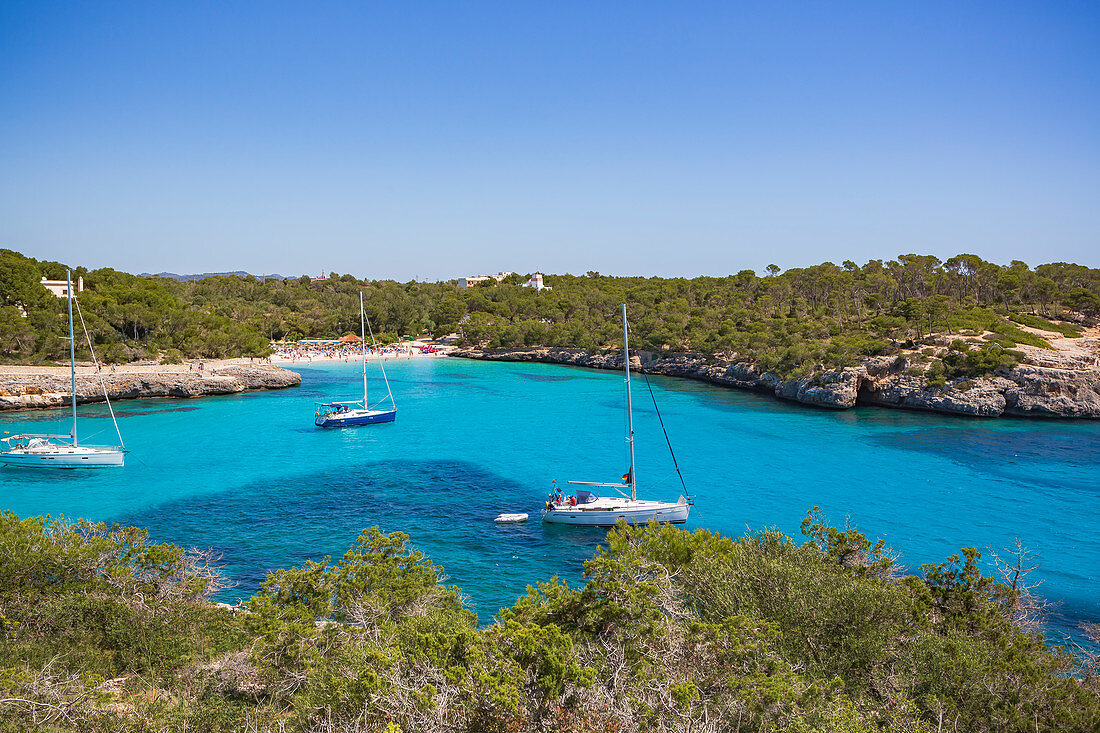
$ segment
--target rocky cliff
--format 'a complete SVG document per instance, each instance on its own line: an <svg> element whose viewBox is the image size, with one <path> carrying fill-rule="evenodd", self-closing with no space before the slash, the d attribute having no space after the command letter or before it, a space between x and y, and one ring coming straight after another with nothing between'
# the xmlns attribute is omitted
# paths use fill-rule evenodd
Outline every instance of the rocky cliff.
<svg viewBox="0 0 1100 733"><path fill-rule="evenodd" d="M159 397L186 398L237 393L249 390L278 389L299 385L302 379L299 374L271 365L236 365L192 372L175 370L130 372L105 372L103 378L111 400ZM0 410L65 406L70 404L70 379L67 373L0 374ZM104 402L103 391L95 375L77 376L77 404Z"/></svg>
<svg viewBox="0 0 1100 733"><path fill-rule="evenodd" d="M695 379L721 385L771 394L778 398L823 408L846 409L862 404L979 417L1009 416L1100 419L1100 370L1091 367L1069 368L1023 364L988 378L956 380L941 387L931 386L924 378L908 374L906 356L869 358L858 367L820 372L805 378L785 380L750 363L732 361L713 356L686 353L654 358L646 355L644 366L647 373ZM466 348L453 351L453 356L486 360L547 362L603 369L622 369L622 354L615 352L591 353L580 349L532 347L488 350ZM631 368L641 368L643 359L634 354Z"/></svg>

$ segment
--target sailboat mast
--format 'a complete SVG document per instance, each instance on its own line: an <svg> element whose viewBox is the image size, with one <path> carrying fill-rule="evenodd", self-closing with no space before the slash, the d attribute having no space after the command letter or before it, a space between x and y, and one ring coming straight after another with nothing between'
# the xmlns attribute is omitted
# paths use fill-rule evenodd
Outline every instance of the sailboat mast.
<svg viewBox="0 0 1100 733"><path fill-rule="evenodd" d="M388 378L385 372L384 363L385 360L380 355L379 362L378 362L386 385L388 397L392 408L397 409L393 399L391 387L388 382ZM374 338L372 328L368 325L368 330L372 338L372 347L377 349L377 345Z"/></svg>
<svg viewBox="0 0 1100 733"><path fill-rule="evenodd" d="M629 481L631 492L631 499L636 499L635 457L633 436L631 387L630 378L630 355L628 341L628 330L626 316L626 305L625 302L622 306L622 321L624 337L624 366L626 390L627 418L627 432L626 439L629 449Z"/></svg>
<svg viewBox="0 0 1100 733"><path fill-rule="evenodd" d="M363 402L363 410L369 409L367 387L366 362L365 321L363 297L362 291L360 291L361 323L362 368L363 390L364 397Z"/></svg>
<svg viewBox="0 0 1100 733"><path fill-rule="evenodd" d="M67 290L70 350L71 388L73 422L71 432L72 443L74 447L78 444L77 432L77 415L76 411L77 399L75 373L75 344L73 320L72 291L71 271L67 270L66 274L67 282Z"/></svg>

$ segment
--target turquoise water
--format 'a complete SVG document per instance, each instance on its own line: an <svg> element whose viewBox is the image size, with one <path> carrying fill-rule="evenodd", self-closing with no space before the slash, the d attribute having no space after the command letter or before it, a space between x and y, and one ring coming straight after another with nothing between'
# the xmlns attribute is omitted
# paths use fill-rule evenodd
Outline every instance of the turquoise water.
<svg viewBox="0 0 1100 733"><path fill-rule="evenodd" d="M24 516L46 513L147 526L155 539L218 549L236 586L230 597L250 596L269 570L343 552L365 526L404 531L464 589L484 622L524 592L526 585L556 574L573 582L603 536L602 531L540 524L537 514L553 480L614 481L625 471L621 375L566 367L438 359L387 364L400 414L395 424L326 432L313 426L314 401L355 398L358 383L355 363L303 366L301 388L204 399L127 401L115 405L130 454L125 469L81 472L0 471L0 506ZM687 528L702 527L733 535L774 526L796 537L805 510L819 504L835 524L848 518L869 535L884 538L910 568L943 559L963 546L1005 548L1018 536L1039 558L1043 594L1060 604L1054 631L1100 617L1100 510L1100 423L972 420L884 410L819 411L691 381L654 378L654 389L689 487L697 499ZM643 381L634 380L640 496L675 500L680 488ZM52 432L64 418L64 411L0 414L0 430ZM105 406L81 407L81 435L108 443L112 432ZM492 520L501 511L530 511L533 520L523 525L495 525Z"/></svg>

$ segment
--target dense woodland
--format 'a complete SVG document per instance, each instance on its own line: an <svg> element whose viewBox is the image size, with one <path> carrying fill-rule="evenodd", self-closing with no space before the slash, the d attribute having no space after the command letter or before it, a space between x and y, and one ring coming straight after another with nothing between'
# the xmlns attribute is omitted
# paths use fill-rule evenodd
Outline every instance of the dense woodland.
<svg viewBox="0 0 1100 733"><path fill-rule="evenodd" d="M557 275L545 277L552 290L539 293L520 284L527 279L519 275L461 290L452 283L401 283L333 274L321 281L308 278L260 281L252 277L211 277L191 282L132 275L109 269L74 269L86 281L79 301L98 353L108 362L150 358L260 356L268 353L270 341L336 337L358 329L358 292L364 292L368 316L383 339L458 332L466 342L488 346L561 346L599 349L618 345L617 304L626 301L639 348L654 352L683 351L734 356L788 376L857 363L862 357L892 353L900 344L955 345L951 352L935 351L930 373L938 377L981 373L1017 361L1016 344L1047 346L1046 340L1020 326L1035 327L1073 337L1100 316L1100 270L1062 262L1031 267L1017 260L1003 267L966 254L947 259L909 254L890 261L827 263L781 272L773 265L762 276L747 270L726 277L662 278ZM64 278L64 266L0 249L0 353L6 361L45 362L65 359L65 305L39 285L39 278Z"/></svg>
<svg viewBox="0 0 1100 733"><path fill-rule="evenodd" d="M345 555L271 573L259 591L237 611L205 602L225 584L210 553L151 543L139 529L0 515L0 731L344 731L394 733L418 731L620 733L639 731L746 731L1070 732L1100 730L1100 654L1047 647L1037 629L1044 609L1027 587L1027 552L1008 553L997 561L997 580L978 572L978 552L969 548L912 576L902 574L882 547L854 529L835 529L815 510L803 521L803 542L769 531L733 538L666 527L616 528L586 567L584 584L574 588L554 578L535 587L481 628L458 588L442 585L443 569L409 546L407 536L366 529ZM1085 626L1084 634L1100 642L1100 626Z"/></svg>

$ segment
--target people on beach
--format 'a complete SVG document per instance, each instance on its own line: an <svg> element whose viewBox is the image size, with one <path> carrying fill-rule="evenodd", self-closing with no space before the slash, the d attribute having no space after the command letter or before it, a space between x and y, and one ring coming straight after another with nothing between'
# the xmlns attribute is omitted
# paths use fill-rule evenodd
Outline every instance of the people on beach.
<svg viewBox="0 0 1100 733"><path fill-rule="evenodd" d="M285 344L272 344L273 353L267 360L276 359L292 361L305 361L310 364L314 359L323 360L342 360L346 362L357 360L362 356L362 346L356 342L294 342ZM410 359L416 356L433 356L439 354L440 350L433 346L413 346L403 344L393 346L367 347L367 359L378 358L388 361L391 357L397 359L404 357Z"/></svg>

